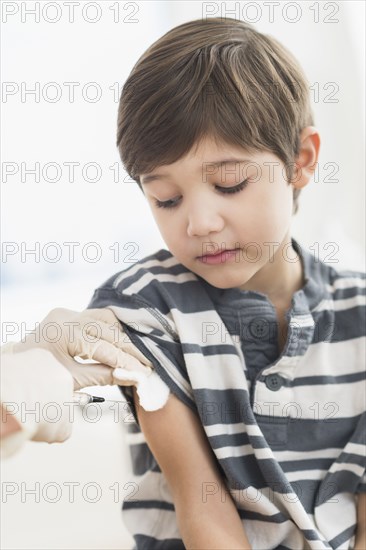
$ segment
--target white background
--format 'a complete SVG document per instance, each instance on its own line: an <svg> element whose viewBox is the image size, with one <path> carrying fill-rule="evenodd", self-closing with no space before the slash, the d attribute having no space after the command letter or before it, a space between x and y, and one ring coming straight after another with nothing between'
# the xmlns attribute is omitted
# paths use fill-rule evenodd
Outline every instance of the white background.
<svg viewBox="0 0 366 550"><path fill-rule="evenodd" d="M257 29L275 36L296 55L310 81L316 125L322 137L318 179L301 192L299 211L293 222L293 236L306 248L317 246L323 261L329 261L327 244L336 243L335 268L364 270L364 74L365 4L361 1L335 2L95 2L101 13L99 21L92 23L98 13L93 3L81 1L75 8L75 21L69 22L69 11L63 2L2 2L2 88L1 111L2 200L1 223L3 252L13 246L14 255L2 255L2 327L11 325L30 329L55 306L79 310L86 308L95 288L114 273L160 248L165 248L142 193L120 168L119 181L115 182L110 167L120 162L115 144L118 97L116 86L121 87L138 58L150 44L176 25L208 14L243 18L254 23ZM120 515L121 500L129 494L123 483L132 479L123 423L117 423L106 404L101 420L96 423L88 422L78 413L72 438L62 445L29 442L17 456L1 464L2 482L18 483L19 492L2 505L2 549L112 549L132 547L132 540L123 526ZM22 499L21 481L30 489L38 481L42 487L51 482L58 483L63 490L59 502L51 503L41 496L39 504L31 494ZM56 176L52 169L38 183L29 172L22 179L21 162L25 169L34 169L36 161L41 169L50 162L59 164L62 175L58 182L46 181ZM93 504L82 498L81 489L89 482L98 483L102 491L101 500ZM82 168L88 163L98 163L102 172L99 181L91 182L82 176ZM69 502L65 482L80 482L73 504ZM117 388L100 388L98 392L112 399L122 399ZM74 182L70 182L66 164L78 161ZM71 262L66 242L80 243L75 249L75 261ZM64 82L76 82L74 102L69 101L69 89ZM87 85L95 82L102 93L99 101L92 102L96 89ZM59 261L51 262L56 250L48 245L56 242L61 255ZM87 248L90 242L96 242L102 257L94 262L95 247ZM119 483L120 498L117 504L110 486ZM331 172L328 163L339 168L332 181L325 181ZM14 163L18 170L15 175L6 175L8 163ZM36 9L39 4L40 22L28 11ZM23 92L39 86L40 96ZM53 103L57 87L62 95ZM25 252L40 247L35 256ZM115 256L115 243L119 243L119 257ZM58 13L60 20L51 24L46 19L55 19ZM20 339L20 330L9 339ZM275 11L271 22L269 4ZM86 177L92 178L95 174L91 168Z"/></svg>

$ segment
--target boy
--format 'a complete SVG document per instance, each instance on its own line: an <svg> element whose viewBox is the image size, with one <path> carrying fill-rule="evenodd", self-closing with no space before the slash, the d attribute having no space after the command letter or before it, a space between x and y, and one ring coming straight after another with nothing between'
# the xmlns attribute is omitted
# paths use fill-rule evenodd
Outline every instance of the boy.
<svg viewBox="0 0 366 550"><path fill-rule="evenodd" d="M320 142L309 104L308 85L296 61L277 41L254 30L251 25L227 17L186 22L165 34L139 58L124 86L119 105L117 143L126 172L139 183L169 250L160 250L112 277L96 290L88 308L110 307L137 348L149 359L171 392L167 402L158 411L146 412L139 404L135 390L120 388L131 405L136 424L129 425L131 451L138 487L123 503L125 521L136 542L135 549L234 548L278 549L363 548L365 543L364 370L364 273L349 271L339 272L316 259L291 237L290 227L301 189L308 184L316 167Z"/></svg>

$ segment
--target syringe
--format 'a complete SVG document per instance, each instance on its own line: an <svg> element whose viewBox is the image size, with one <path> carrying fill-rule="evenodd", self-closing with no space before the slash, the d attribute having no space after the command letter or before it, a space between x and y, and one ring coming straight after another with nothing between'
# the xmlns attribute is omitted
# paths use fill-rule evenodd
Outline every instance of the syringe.
<svg viewBox="0 0 366 550"><path fill-rule="evenodd" d="M101 397L93 396L87 393L83 392L74 392L73 397L73 401L77 403L82 406L92 403L98 403L105 402L105 398Z"/></svg>

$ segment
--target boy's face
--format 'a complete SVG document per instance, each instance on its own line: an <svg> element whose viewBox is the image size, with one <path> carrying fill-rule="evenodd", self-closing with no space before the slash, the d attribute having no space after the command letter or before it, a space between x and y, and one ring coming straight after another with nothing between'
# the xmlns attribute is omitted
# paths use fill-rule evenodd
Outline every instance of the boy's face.
<svg viewBox="0 0 366 550"><path fill-rule="evenodd" d="M212 285L221 289L235 287L253 289L265 292L274 275L293 268L289 261L282 257L281 251L272 259L280 244L291 242L290 233L293 199L293 187L287 183L284 165L274 154L267 152L258 152L251 154L240 148L224 144L218 148L210 138L205 138L196 153L191 152L173 164L160 166L150 173L139 175L142 187L162 236L168 248L178 261ZM221 252L226 249L237 249L226 261L223 255L209 261L199 256ZM212 163L226 160L233 161L220 167ZM155 200L167 203L170 208L158 207ZM293 249L288 247L288 259L296 256ZM148 182L148 176L159 175L158 179ZM244 179L248 181L241 190L239 185ZM235 187L239 190L234 193L224 193Z"/></svg>

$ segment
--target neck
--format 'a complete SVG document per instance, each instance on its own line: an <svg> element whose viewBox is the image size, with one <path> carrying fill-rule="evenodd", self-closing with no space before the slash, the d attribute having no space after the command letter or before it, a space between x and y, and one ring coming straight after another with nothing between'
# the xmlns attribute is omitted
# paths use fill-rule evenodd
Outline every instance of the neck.
<svg viewBox="0 0 366 550"><path fill-rule="evenodd" d="M284 307L291 303L291 299L294 293L302 288L304 284L304 279L302 262L300 256L294 249L291 242L291 237L287 235L270 260L252 279L240 287L241 289L257 291L267 295L273 304L279 307Z"/></svg>

